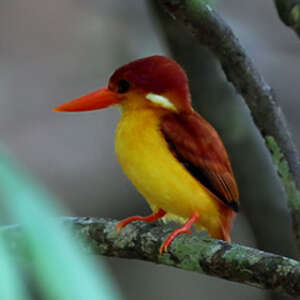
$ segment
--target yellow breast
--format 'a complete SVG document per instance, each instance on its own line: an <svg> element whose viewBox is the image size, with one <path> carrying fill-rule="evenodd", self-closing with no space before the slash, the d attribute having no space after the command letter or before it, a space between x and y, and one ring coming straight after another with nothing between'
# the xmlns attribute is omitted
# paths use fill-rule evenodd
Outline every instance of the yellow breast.
<svg viewBox="0 0 300 300"><path fill-rule="evenodd" d="M166 142L159 128L160 120L165 111L159 109L145 108L131 110L125 110L119 123L117 128L115 146L118 159L125 173L148 202L151 208L155 211L160 208L164 210L168 213L168 217L173 219L176 217L184 220L191 216L193 212L197 211L200 213L199 228L203 226L214 236L216 230L219 230L220 223L219 208L217 203L201 185L184 167L174 156L170 151Z"/></svg>

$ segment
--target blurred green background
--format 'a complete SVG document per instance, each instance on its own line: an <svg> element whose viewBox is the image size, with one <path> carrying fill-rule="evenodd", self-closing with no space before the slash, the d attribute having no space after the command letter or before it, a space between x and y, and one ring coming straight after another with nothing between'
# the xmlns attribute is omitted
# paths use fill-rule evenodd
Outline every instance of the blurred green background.
<svg viewBox="0 0 300 300"><path fill-rule="evenodd" d="M123 174L114 153L114 132L119 116L118 109L70 115L65 115L52 112L51 108L96 88L105 86L109 76L117 67L134 59L155 54L173 55L181 63L190 76L194 102L197 110L217 128L227 145L241 191L241 213L238 217L233 232L233 241L290 256L296 257L286 205L265 149L252 123L247 109L230 84L226 80L214 58L204 50L179 26L162 15L151 5L151 1L87 0L33 1L10 0L0 2L0 80L0 141L5 144L12 153L70 209L72 215L122 218L136 214L147 214L149 210L146 203ZM299 82L300 42L292 31L280 22L272 2L256 0L250 1L219 0L214 3L217 10L232 27L260 71L278 95L299 149L300 143L299 99L300 89ZM107 259L126 299L181 299L185 297L196 299L264 299L268 297L283 299L260 290L171 268L135 261L115 259Z"/></svg>

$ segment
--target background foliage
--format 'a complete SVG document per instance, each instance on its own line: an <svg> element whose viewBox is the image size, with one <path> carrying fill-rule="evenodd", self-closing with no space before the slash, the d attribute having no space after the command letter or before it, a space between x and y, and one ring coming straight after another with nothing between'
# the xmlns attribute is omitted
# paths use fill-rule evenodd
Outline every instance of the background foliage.
<svg viewBox="0 0 300 300"><path fill-rule="evenodd" d="M71 233L59 222L59 216L64 215L64 210L55 203L53 198L28 175L17 168L11 158L2 151L0 155L0 182L1 220L8 220L14 224L21 224L24 238L23 245L15 244L20 257L27 257L26 261L22 262L7 251L5 242L0 234L0 299L19 300L33 299L29 296L30 290L28 284L29 282L42 299L59 299L63 300L102 299L113 300L120 299L116 286L114 286L104 265L100 260L96 261L82 252L82 247L78 241L71 238ZM22 265L25 269L21 269Z"/></svg>

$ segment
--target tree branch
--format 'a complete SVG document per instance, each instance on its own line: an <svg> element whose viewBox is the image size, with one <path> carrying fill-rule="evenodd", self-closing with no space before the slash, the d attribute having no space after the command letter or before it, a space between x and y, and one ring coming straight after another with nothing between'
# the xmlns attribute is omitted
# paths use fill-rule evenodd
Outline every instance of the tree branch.
<svg viewBox="0 0 300 300"><path fill-rule="evenodd" d="M168 225L162 227L159 223L153 224L148 224L141 222L135 222L122 229L120 235L115 231L116 221L100 218L68 218L63 218L63 222L66 226L70 226L75 236L85 239L85 251L101 255L142 260L165 265L209 275L261 288L269 289L294 296L300 296L300 263L292 259L236 244L231 244L218 240L201 237L201 234L183 235L174 240L168 252L160 256L158 253L160 245L173 228ZM20 255L26 255L26 240L23 235L21 226L7 226L0 229L11 252ZM21 251L23 247L25 251Z"/></svg>
<svg viewBox="0 0 300 300"><path fill-rule="evenodd" d="M300 1L298 0L274 0L277 11L279 16L283 23L292 28L297 34L300 38Z"/></svg>
<svg viewBox="0 0 300 300"><path fill-rule="evenodd" d="M201 44L208 47L217 57L229 81L234 85L236 89L243 97L251 112L254 121L264 139L276 166L279 177L287 195L288 203L292 217L294 231L298 248L300 251L300 165L298 153L288 130L284 116L272 90L256 69L252 61L248 56L229 26L224 21L211 7L200 0L157 0L161 5L173 18L177 19L181 22L191 31Z"/></svg>

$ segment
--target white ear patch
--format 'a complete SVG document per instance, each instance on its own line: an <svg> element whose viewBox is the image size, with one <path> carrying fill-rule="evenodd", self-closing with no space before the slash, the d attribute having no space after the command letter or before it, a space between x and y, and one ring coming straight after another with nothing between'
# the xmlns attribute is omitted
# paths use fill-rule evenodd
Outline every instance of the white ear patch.
<svg viewBox="0 0 300 300"><path fill-rule="evenodd" d="M148 93L146 96L146 99L150 100L153 103L157 105L170 110L177 111L177 110L173 103L167 98L163 96L156 94L152 93Z"/></svg>

